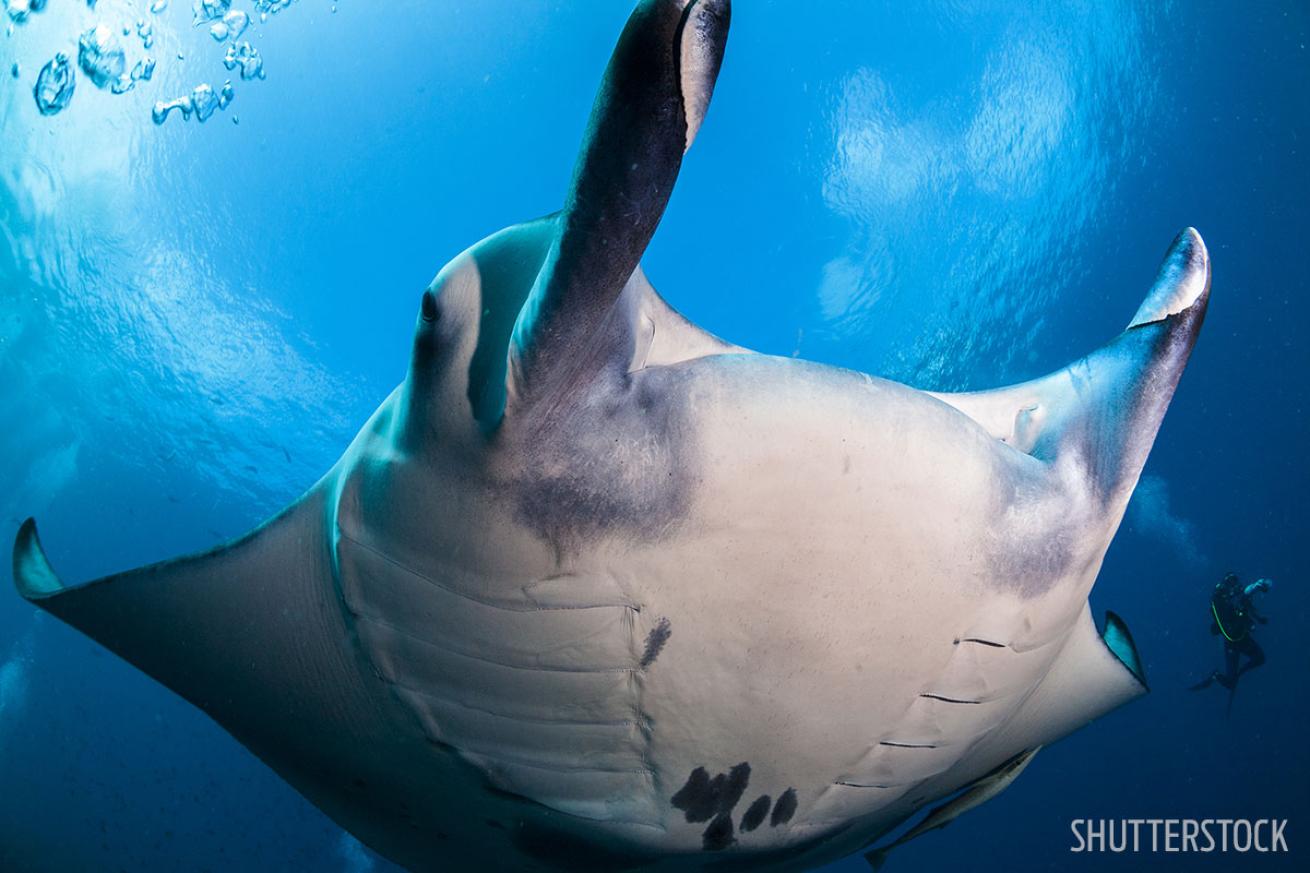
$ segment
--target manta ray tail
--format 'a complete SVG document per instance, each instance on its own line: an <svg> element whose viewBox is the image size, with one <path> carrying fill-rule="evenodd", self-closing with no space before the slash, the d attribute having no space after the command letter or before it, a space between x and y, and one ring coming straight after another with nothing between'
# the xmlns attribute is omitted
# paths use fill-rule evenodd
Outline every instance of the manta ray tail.
<svg viewBox="0 0 1310 873"><path fill-rule="evenodd" d="M1054 464L1071 462L1079 465L1094 494L1101 499L1109 512L1122 511L1136 483L1203 322L1210 289L1210 263L1203 241L1193 228L1180 232L1166 255L1151 290L1122 334L1094 353L1046 377L995 391L934 395L973 418L993 436L1034 457Z"/></svg>
<svg viewBox="0 0 1310 873"><path fill-rule="evenodd" d="M704 119L723 56L730 15L730 0L642 0L633 12L611 58L591 114L556 237L535 284L517 319L511 351L510 403L526 407L559 394L582 369L594 364L597 335L650 241L666 207L686 151Z"/></svg>

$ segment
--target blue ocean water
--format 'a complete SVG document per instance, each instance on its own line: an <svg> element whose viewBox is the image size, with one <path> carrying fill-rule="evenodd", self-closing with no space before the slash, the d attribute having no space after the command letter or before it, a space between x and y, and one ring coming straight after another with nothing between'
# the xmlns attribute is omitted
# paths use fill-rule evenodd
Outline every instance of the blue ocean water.
<svg viewBox="0 0 1310 873"><path fill-rule="evenodd" d="M1195 224L1210 246L1215 283L1208 321L1091 601L1129 621L1154 692L1046 750L1001 798L894 852L888 869L1234 869L1232 857L1070 855L1073 817L1287 817L1292 855L1239 858L1241 869L1295 869L1310 811L1307 705L1304 495L1310 491L1304 252L1310 232L1310 10L1302 3L1046 3L739 0L716 97L644 265L656 288L698 325L750 348L846 366L936 389L986 388L1042 374L1100 345L1127 324L1175 232ZM78 580L212 545L246 530L312 485L404 373L419 292L450 257L496 228L558 209L597 82L630 7L617 0L232 1L3 0L0 76L0 527L9 534L33 514L62 573ZM0 596L0 860L3 870L388 870L198 712L14 594L6 576ZM1207 590L1227 568L1276 579L1259 635L1270 662L1244 680L1230 716L1222 694L1183 690L1221 661L1207 618ZM864 870L858 857L831 869Z"/></svg>

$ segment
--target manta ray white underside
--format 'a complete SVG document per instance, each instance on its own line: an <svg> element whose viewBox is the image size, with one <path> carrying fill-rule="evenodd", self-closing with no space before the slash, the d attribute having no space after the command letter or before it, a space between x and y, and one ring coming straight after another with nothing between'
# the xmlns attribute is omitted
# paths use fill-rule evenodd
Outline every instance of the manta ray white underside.
<svg viewBox="0 0 1310 873"><path fill-rule="evenodd" d="M53 574L30 520L19 533L13 565L20 592L195 703L336 820L378 852L414 870L802 869L863 849L930 802L970 788L922 824L925 830L994 795L1045 745L1146 690L1127 629L1112 615L1099 633L1086 600L1200 328L1209 290L1209 259L1195 231L1180 234L1128 329L1101 349L1045 379L974 395L931 394L854 372L748 352L706 334L669 309L637 268L711 95L727 34L728 0L641 0L621 38L602 85L563 212L497 233L451 261L423 295L409 373L330 472L292 507L243 539L216 550L69 587Z"/></svg>

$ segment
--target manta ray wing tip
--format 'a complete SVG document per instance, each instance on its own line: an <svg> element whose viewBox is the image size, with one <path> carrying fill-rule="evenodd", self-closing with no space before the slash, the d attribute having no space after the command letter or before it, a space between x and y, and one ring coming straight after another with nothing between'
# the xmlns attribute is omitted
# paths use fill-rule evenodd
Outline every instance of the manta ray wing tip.
<svg viewBox="0 0 1310 873"><path fill-rule="evenodd" d="M64 587L49 562L41 544L34 519L29 517L20 526L15 542L13 554L13 574L16 586L20 594L29 601L42 599L59 593Z"/></svg>
<svg viewBox="0 0 1310 873"><path fill-rule="evenodd" d="M1163 320L1192 309L1203 309L1208 301L1211 271L1208 251L1199 233L1192 227L1187 227L1176 236L1162 263L1151 291L1141 305L1129 325L1129 329Z"/></svg>

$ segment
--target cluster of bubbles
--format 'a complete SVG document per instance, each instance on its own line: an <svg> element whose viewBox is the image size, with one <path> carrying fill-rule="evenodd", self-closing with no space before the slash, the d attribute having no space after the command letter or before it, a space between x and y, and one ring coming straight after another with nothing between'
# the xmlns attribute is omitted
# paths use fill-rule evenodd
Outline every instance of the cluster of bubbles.
<svg viewBox="0 0 1310 873"><path fill-rule="evenodd" d="M77 66L96 88L122 94L132 90L138 82L149 81L153 76L157 61L148 56L142 57L128 70L126 53L115 30L104 24L97 24L79 35L77 49ZM67 54L59 52L40 71L33 91L38 110L44 115L54 115L66 108L74 95L77 74ZM153 45L153 27L144 21L136 24L135 33L147 50ZM32 5L33 0L6 0L7 4L28 2L30 11L38 11L46 4ZM132 36L133 28L125 26L121 31L122 36ZM16 63L10 72L17 78L21 73ZM89 0L88 5L94 8L94 0Z"/></svg>
<svg viewBox="0 0 1310 873"><path fill-rule="evenodd" d="M211 24L209 29L212 37L219 42L223 42L229 38L236 39L246 30L250 22L246 12L238 10L234 10L226 13L221 19Z"/></svg>
<svg viewBox="0 0 1310 873"><path fill-rule="evenodd" d="M194 114L198 121L202 123L206 121L218 110L225 110L234 97L233 86L229 80L216 94L212 86L206 83L198 85L191 94L168 101L157 102L152 111L152 119L157 124L162 124L173 111L177 110L186 121Z"/></svg>
<svg viewBox="0 0 1310 873"><path fill-rule="evenodd" d="M264 16L278 12L293 4L296 0L254 0L255 8Z"/></svg>
<svg viewBox="0 0 1310 873"><path fill-rule="evenodd" d="M47 0L4 0L4 6L11 23L23 23L30 14L42 11L47 4Z"/></svg>
<svg viewBox="0 0 1310 873"><path fill-rule="evenodd" d="M86 76L100 89L108 88L115 94L125 93L133 89L138 81L150 81L157 63L152 57L145 57L137 61L130 71L126 71L126 56L111 29L103 25L98 25L83 33L79 39L78 50L78 65ZM38 86L37 103L43 114L51 114L42 103ZM138 34L142 35L148 49L150 42L138 27ZM70 75L68 88L70 97L73 81Z"/></svg>
<svg viewBox="0 0 1310 873"><path fill-rule="evenodd" d="M136 37L146 52L154 46L154 25L142 18L132 26L117 28L101 22L82 33L77 41L76 65L67 53L59 52L41 68L32 92L39 112L49 117L67 108L74 95L79 71L98 89L121 95L134 89L138 83L152 81L157 61L146 54L130 66L121 38ZM193 26L206 28L215 42L226 45L222 62L227 71L236 71L243 82L265 78L263 59L256 47L242 38L258 15L260 22L294 4L297 0L250 0L253 10L232 9L233 0L193 0ZM227 81L218 89L207 83L196 86L189 94L153 104L152 119L159 125L175 112L187 120L194 116L203 123L217 111L225 110L235 96L231 81ZM9 20L9 31L46 7L49 0L0 0ZM169 7L169 0L151 0L148 8L152 15L161 15ZM23 72L16 61L9 70L13 79L19 79ZM95 10L97 0L85 0L87 8Z"/></svg>
<svg viewBox="0 0 1310 873"><path fill-rule="evenodd" d="M248 42L239 42L229 46L223 59L224 67L230 71L239 68L241 80L251 80L256 78L263 79L264 75L262 58L257 50Z"/></svg>

